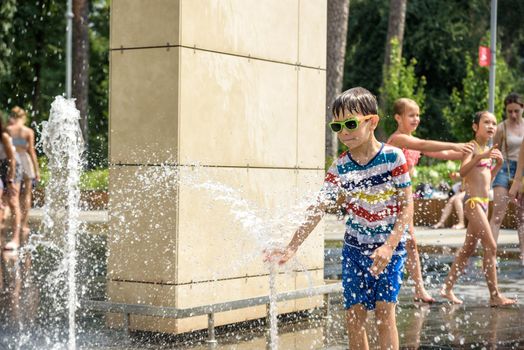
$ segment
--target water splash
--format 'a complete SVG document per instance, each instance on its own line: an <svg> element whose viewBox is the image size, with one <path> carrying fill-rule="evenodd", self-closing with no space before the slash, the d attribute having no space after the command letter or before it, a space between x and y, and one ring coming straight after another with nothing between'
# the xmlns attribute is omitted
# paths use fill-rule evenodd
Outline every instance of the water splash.
<svg viewBox="0 0 524 350"><path fill-rule="evenodd" d="M42 142L43 150L48 158L48 166L50 177L45 189L44 224L44 236L56 242L62 241L65 233L65 254L62 264L67 270L67 301L69 329L68 349L76 349L75 333L75 315L77 302L75 273L76 259L76 236L79 226L79 205L80 193L79 182L83 162L82 157L84 146L81 130L79 125L80 113L75 106L74 100L57 96L51 106L49 121L43 123L42 130Z"/></svg>

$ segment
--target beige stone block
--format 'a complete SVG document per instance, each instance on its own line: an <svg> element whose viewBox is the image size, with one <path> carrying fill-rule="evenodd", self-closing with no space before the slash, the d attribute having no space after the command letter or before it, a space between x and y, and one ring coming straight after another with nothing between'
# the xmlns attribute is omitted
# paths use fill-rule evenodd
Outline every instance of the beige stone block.
<svg viewBox="0 0 524 350"><path fill-rule="evenodd" d="M119 303L161 306L175 306L175 296L177 291L177 287L172 285L111 281L108 281L108 299L110 302ZM131 314L129 320L129 329L136 330L170 333L179 333L177 326L177 319L171 318L163 318ZM122 315L116 314L108 314L107 322L111 326L117 328L122 327Z"/></svg>
<svg viewBox="0 0 524 350"><path fill-rule="evenodd" d="M269 268L262 262L262 251L271 239L282 239L282 232L286 230L288 238L296 227L290 226L286 213L293 213L293 204L296 198L296 171L292 169L218 168L207 167L205 168L183 168L179 197L178 272L178 283L187 283L200 281L267 274Z"/></svg>
<svg viewBox="0 0 524 350"><path fill-rule="evenodd" d="M231 54L247 56L295 64L298 56L298 32L299 28L298 15L299 9L297 0L263 0L181 0L181 39L182 45Z"/></svg>
<svg viewBox="0 0 524 350"><path fill-rule="evenodd" d="M177 153L178 131L178 89L179 83L178 76L179 48L157 48L151 49L111 51L110 56L111 61L110 120L110 161L114 163L135 164L157 164L164 161L175 162Z"/></svg>
<svg viewBox="0 0 524 350"><path fill-rule="evenodd" d="M324 272L323 267L322 269L302 271L297 273L295 288L297 290L309 289L315 287L325 285L323 276ZM305 310L323 306L324 302L324 298L323 295L313 295L306 298L296 299L295 304L295 310Z"/></svg>
<svg viewBox="0 0 524 350"><path fill-rule="evenodd" d="M123 280L162 283L175 281L176 261L177 254L175 250L177 213L176 189L172 182L173 176L169 174L174 168L123 166L112 166L109 171L110 215L108 242L108 278Z"/></svg>
<svg viewBox="0 0 524 350"><path fill-rule="evenodd" d="M297 73L294 66L219 54L212 52L196 51L184 48L181 52L181 84L184 88L180 92L180 162L184 164L198 162L204 165L250 166L261 167L295 167L297 148L296 121L297 99Z"/></svg>
<svg viewBox="0 0 524 350"><path fill-rule="evenodd" d="M300 6L299 13L299 57L299 63L304 66L315 67L325 69L326 67L327 28L327 0L309 0L305 1L299 1Z"/></svg>
<svg viewBox="0 0 524 350"><path fill-rule="evenodd" d="M145 47L175 45L179 45L179 0L112 0L111 7L110 45L111 49Z"/></svg>
<svg viewBox="0 0 524 350"><path fill-rule="evenodd" d="M298 78L298 132L298 168L316 168L323 169L325 165L325 139L326 117L326 97L325 93L326 79L326 72L323 70L300 67Z"/></svg>
<svg viewBox="0 0 524 350"><path fill-rule="evenodd" d="M322 220L304 242L298 250L294 261L298 269L319 269L324 267L324 222ZM306 217L306 211L309 206L315 203L319 192L322 186L324 178L324 169L320 170L299 170L297 174L297 203L300 203L296 210L302 222Z"/></svg>
<svg viewBox="0 0 524 350"><path fill-rule="evenodd" d="M269 276L256 276L251 277L182 285L177 287L177 307L182 308L186 308L209 304L221 303L225 302L252 298L269 295ZM215 314L215 324L216 326L252 320L265 317L267 313L265 304L257 306L224 312ZM182 333L207 327L207 319L205 316L180 319L178 325L178 331ZM293 290L296 279L295 273L289 274L279 274L276 279L277 293ZM277 309L277 313L288 313L294 311L295 300L278 302Z"/></svg>
<svg viewBox="0 0 524 350"><path fill-rule="evenodd" d="M257 276L253 277L180 285L167 285L130 282L108 281L108 298L110 302L175 307L181 309L252 298L269 295L269 276ZM130 329L171 333L182 333L207 328L207 315L180 319L164 318L132 314L130 318ZM251 307L217 313L215 317L215 326L229 324L266 317L267 312L266 305L259 305ZM279 274L276 281L277 293L293 290L296 282L296 273ZM295 300L278 302L277 313L287 313L295 311ZM122 327L122 316L117 314L109 314L108 319L108 324L114 327Z"/></svg>

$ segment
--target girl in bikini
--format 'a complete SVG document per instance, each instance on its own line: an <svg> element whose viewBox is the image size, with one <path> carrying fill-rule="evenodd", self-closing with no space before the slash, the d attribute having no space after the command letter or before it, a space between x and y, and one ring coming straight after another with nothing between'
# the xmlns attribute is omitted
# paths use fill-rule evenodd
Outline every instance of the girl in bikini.
<svg viewBox="0 0 524 350"><path fill-rule="evenodd" d="M10 120L13 122L7 127L7 131L12 138L12 142L15 147L18 158L20 162L20 166L22 175L21 198L20 204L21 208L21 216L22 232L26 240L29 233L29 211L32 205L32 197L33 181L40 182L39 168L35 148L35 138L34 131L25 125L27 121L27 115L25 110L17 106L11 109Z"/></svg>
<svg viewBox="0 0 524 350"><path fill-rule="evenodd" d="M502 166L503 156L496 146L489 148L488 143L489 139L494 136L497 126L496 116L486 111L476 113L473 123L473 128L475 132L474 149L473 153L465 155L461 165L460 174L463 179L466 193L464 201L464 210L468 223L465 241L457 255L440 293L443 297L455 304L462 304L462 300L455 296L452 289L458 278L464 269L470 257L474 253L479 239L484 250L483 259L483 269L490 295L490 306L497 306L515 304L515 300L504 297L498 289L496 263L497 245L492 235L487 215L489 201L488 196L492 180Z"/></svg>
<svg viewBox="0 0 524 350"><path fill-rule="evenodd" d="M415 101L407 98L402 98L395 101L394 108L394 117L397 122L398 126L397 130L391 135L387 143L402 149L405 156L410 174L412 176L421 154L435 158L450 160L457 160L462 159L463 155L472 151L472 146L468 144L462 144L420 139L412 135L416 130L420 122L419 107ZM425 289L422 275L419 255L414 234L414 225L412 221L409 227L410 239L406 241L407 255L407 260L406 267L415 284L415 301L430 303L436 301Z"/></svg>

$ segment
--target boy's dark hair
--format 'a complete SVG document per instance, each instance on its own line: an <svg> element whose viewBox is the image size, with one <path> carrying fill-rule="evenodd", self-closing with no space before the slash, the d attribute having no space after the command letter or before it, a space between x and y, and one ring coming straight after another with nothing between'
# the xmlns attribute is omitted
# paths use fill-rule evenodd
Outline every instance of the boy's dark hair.
<svg viewBox="0 0 524 350"><path fill-rule="evenodd" d="M366 89L361 87L356 87L345 91L338 95L333 103L332 110L333 117L339 114L345 111L354 114L361 113L359 114L365 115L378 114L378 107L376 97Z"/></svg>
<svg viewBox="0 0 524 350"><path fill-rule="evenodd" d="M521 107L522 109L524 106L524 102L521 96L518 94L514 92L513 92L509 94L508 94L504 100L504 104L505 108L508 104L514 103L519 104Z"/></svg>

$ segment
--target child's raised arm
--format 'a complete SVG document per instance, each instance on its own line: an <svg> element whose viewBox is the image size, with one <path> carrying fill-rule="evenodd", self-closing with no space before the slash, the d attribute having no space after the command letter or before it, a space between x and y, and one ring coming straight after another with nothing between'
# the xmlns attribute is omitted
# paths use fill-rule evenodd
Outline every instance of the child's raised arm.
<svg viewBox="0 0 524 350"><path fill-rule="evenodd" d="M493 150L496 150L497 145L494 145L494 146L490 148L486 151L485 152L476 154L472 153L468 153L464 155L461 165L460 170L460 176L463 178L475 167L480 160L486 158L490 158L490 154L491 155Z"/></svg>
<svg viewBox="0 0 524 350"><path fill-rule="evenodd" d="M442 159L457 160L462 160L463 154L471 152L473 148L473 146L469 144L445 142L421 139L410 135L402 134L395 134L390 138L389 143L394 146L408 149L417 150L429 156Z"/></svg>
<svg viewBox="0 0 524 350"><path fill-rule="evenodd" d="M377 276L381 273L391 260L393 252L399 243L406 229L412 221L413 213L413 199L411 186L408 186L399 190L399 200L401 204L399 210L398 216L393 229L390 235L385 243L374 251L370 258L373 258L373 263L370 269L373 275Z"/></svg>

